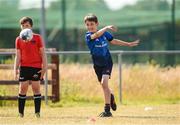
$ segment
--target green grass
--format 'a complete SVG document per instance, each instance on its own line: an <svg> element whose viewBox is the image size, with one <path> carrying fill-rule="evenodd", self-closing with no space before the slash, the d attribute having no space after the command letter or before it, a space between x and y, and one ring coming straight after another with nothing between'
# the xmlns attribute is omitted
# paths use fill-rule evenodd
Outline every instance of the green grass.
<svg viewBox="0 0 180 125"><path fill-rule="evenodd" d="M113 117L111 118L103 118L97 117L99 113L101 113L103 109L103 105L96 104L96 105L88 106L84 106L62 107L53 107L43 105L42 107L41 114L41 118L37 119L34 115L34 107L28 105L25 109L25 114L24 118L18 118L17 115L17 108L16 106L6 107L1 107L0 110L0 124L6 125L5 124L11 125L9 124L26 125L32 124L39 125L92 125L117 125L122 124L139 125L139 124L143 125L158 124L162 125L166 124L167 125L171 125L180 124L180 121L179 112L176 110L180 108L180 105L174 104L176 105L164 105L150 106L152 105L140 106L118 105L118 107L117 111L113 112ZM146 108L151 108L147 111Z"/></svg>
<svg viewBox="0 0 180 125"><path fill-rule="evenodd" d="M172 67L160 67L157 65L152 65L148 64L144 65L140 64L137 64L132 66L124 65L123 64L122 81L122 89L123 105L134 105L155 104L153 105L160 104L180 104L180 76L179 78L180 71L180 66ZM104 103L102 89L98 82L95 74L93 70L92 65L84 64L60 64L60 80L61 78L60 93L61 101L55 104L50 102L50 106L61 107L65 107L81 105L83 106L87 105L102 104ZM118 74L118 66L114 65L111 78L109 81L110 89L111 87L116 97L116 101L119 102L119 97ZM7 95L18 95L18 86L0 86L0 96ZM4 80L8 78L9 79L13 79L13 70L0 70L0 79ZM12 103L9 101L0 101L0 106L11 105L17 105L16 100ZM31 95L33 94L30 86L27 95ZM51 77L51 73L49 70L48 74L49 80ZM41 87L42 94L44 94L44 86ZM51 95L51 85L48 90L49 90L48 94ZM33 105L32 100L26 104L29 105Z"/></svg>
<svg viewBox="0 0 180 125"><path fill-rule="evenodd" d="M57 103L52 103L49 99L48 106L42 101L41 115L41 119L36 119L34 115L34 105L33 101L27 101L25 109L25 117L21 119L17 117L17 101L0 101L0 124L10 124L27 125L31 124L40 125L54 125L58 124L65 125L106 125L129 124L137 125L158 124L164 124L169 125L180 124L179 110L180 108L180 95L179 86L180 80L179 76L180 72L180 66L165 68L167 67L160 67L157 65L143 65L138 64L131 66L123 65L123 77L122 82L123 105L119 103L119 99L118 80L118 66L114 65L112 76L109 82L110 87L113 89L116 99L118 107L117 111L113 112L113 118L100 118L96 116L103 111L104 106L103 93L101 87L98 82L95 74L93 70L92 65L72 64L61 64L60 66L61 90L60 88L61 96L61 101ZM0 86L0 95L17 95L18 91L18 86ZM0 79L13 79L13 72L10 70L0 70ZM32 95L32 91L30 87L27 95ZM49 80L51 76L51 73L49 70L48 74ZM51 93L51 86L49 86L49 96ZM42 87L42 93L44 93L43 85ZM95 119L94 121L91 119Z"/></svg>

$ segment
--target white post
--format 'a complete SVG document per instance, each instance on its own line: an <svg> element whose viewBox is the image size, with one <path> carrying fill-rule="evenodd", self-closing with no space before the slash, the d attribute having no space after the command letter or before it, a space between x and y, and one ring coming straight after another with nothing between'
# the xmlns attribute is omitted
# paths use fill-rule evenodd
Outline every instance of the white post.
<svg viewBox="0 0 180 125"><path fill-rule="evenodd" d="M47 48L46 30L44 29L46 29L45 14L45 0L41 0L41 11L40 9L41 17L40 15L41 23L40 32L44 42L45 42ZM45 104L48 105L48 72L47 74L48 70L47 70L46 74L45 75L45 79L44 83L45 93L44 97L45 101Z"/></svg>
<svg viewBox="0 0 180 125"><path fill-rule="evenodd" d="M118 77L119 91L119 98L121 105L122 103L122 54L119 53L118 56L118 65L119 69L118 67L119 73Z"/></svg>
<svg viewBox="0 0 180 125"><path fill-rule="evenodd" d="M45 74L45 79L44 83L45 93L44 100L45 98L45 104L48 105L48 69L47 72Z"/></svg>

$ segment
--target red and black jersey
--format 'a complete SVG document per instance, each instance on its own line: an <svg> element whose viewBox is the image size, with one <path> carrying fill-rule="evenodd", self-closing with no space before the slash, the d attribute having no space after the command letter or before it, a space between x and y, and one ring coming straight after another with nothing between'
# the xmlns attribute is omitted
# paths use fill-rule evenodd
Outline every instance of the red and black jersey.
<svg viewBox="0 0 180 125"><path fill-rule="evenodd" d="M38 34L33 34L33 37L31 41L25 42L21 39L18 36L16 39L16 49L19 49L20 51L20 56L21 54L20 61L20 66L25 66L30 67L41 68L42 66L42 57L40 52L40 48L44 47L44 46L41 36Z"/></svg>

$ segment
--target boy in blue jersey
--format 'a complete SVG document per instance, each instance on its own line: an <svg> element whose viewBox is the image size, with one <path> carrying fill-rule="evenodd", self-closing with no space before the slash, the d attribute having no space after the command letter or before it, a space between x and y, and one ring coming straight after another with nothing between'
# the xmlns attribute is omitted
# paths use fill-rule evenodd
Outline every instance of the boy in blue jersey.
<svg viewBox="0 0 180 125"><path fill-rule="evenodd" d="M130 47L135 46L139 44L139 40L138 40L131 42L127 42L113 38L112 34L107 31L107 30L116 31L116 28L112 25L106 26L103 28L99 30L97 28L99 24L98 22L98 18L93 14L88 14L88 15L84 17L84 19L85 25L88 31L85 36L86 42L91 53L94 66L94 69L97 76L99 82L101 83L104 94L105 101L104 112L103 112L98 116L103 117L111 117L112 115L111 110L110 112L110 107L115 111L117 107L115 101L114 96L110 89L109 88L108 83L109 77L110 79L113 64L112 60L111 55L108 48L108 41L112 44L122 46L128 46Z"/></svg>

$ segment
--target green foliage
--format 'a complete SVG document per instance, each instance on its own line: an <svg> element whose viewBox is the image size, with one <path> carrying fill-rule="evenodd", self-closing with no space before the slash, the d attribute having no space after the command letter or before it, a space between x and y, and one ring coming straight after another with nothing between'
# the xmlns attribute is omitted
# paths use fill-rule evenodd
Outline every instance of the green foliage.
<svg viewBox="0 0 180 125"><path fill-rule="evenodd" d="M170 18L171 6L166 0L150 0L152 1L144 0L139 0L135 5L131 6L126 6L122 9L115 11L109 10L107 6L103 0L85 0L87 1L81 0L65 0L66 4L65 5L66 23L66 27L69 28L80 28L84 27L83 21L83 17L88 13L93 13L97 14L102 25L106 25L110 22L115 25L120 26L132 26L139 25L137 26L148 24L154 24L161 23L169 21ZM1 16L0 23L0 28L19 28L18 22L21 17L26 13L26 15L33 17L35 23L34 27L39 28L40 24L40 9L34 8L36 9L19 10L18 8L19 4L19 0L1 0L0 3L0 18ZM50 7L46 9L46 22L47 22L46 26L49 30L55 27L58 28L62 28L62 2L63 1L60 0L52 2ZM180 19L179 8L180 2L176 0L176 19Z"/></svg>
<svg viewBox="0 0 180 125"><path fill-rule="evenodd" d="M100 103L102 102L102 98L101 98L97 96L89 96L89 97L81 91L80 92L81 88L82 85L76 83L71 80L67 80L69 79L61 81L65 84L62 84L61 87L61 100L63 101L56 105L64 106L79 105L81 105L89 103L91 104L96 103ZM88 89L87 91L89 91Z"/></svg>
<svg viewBox="0 0 180 125"><path fill-rule="evenodd" d="M0 57L0 64L14 64L14 56L3 56L5 57Z"/></svg>
<svg viewBox="0 0 180 125"><path fill-rule="evenodd" d="M14 62L14 57L13 59L11 58L7 59L4 61L4 64L13 64Z"/></svg>
<svg viewBox="0 0 180 125"><path fill-rule="evenodd" d="M0 96L6 96L6 87L4 87L0 86ZM8 103L7 102L6 100L0 100L0 106L4 106Z"/></svg>
<svg viewBox="0 0 180 125"><path fill-rule="evenodd" d="M167 0L150 0L152 1L144 0L140 0L134 5L129 5L124 7L123 9L127 10L131 9L129 10L151 10L149 11L158 10L170 10L170 5Z"/></svg>

